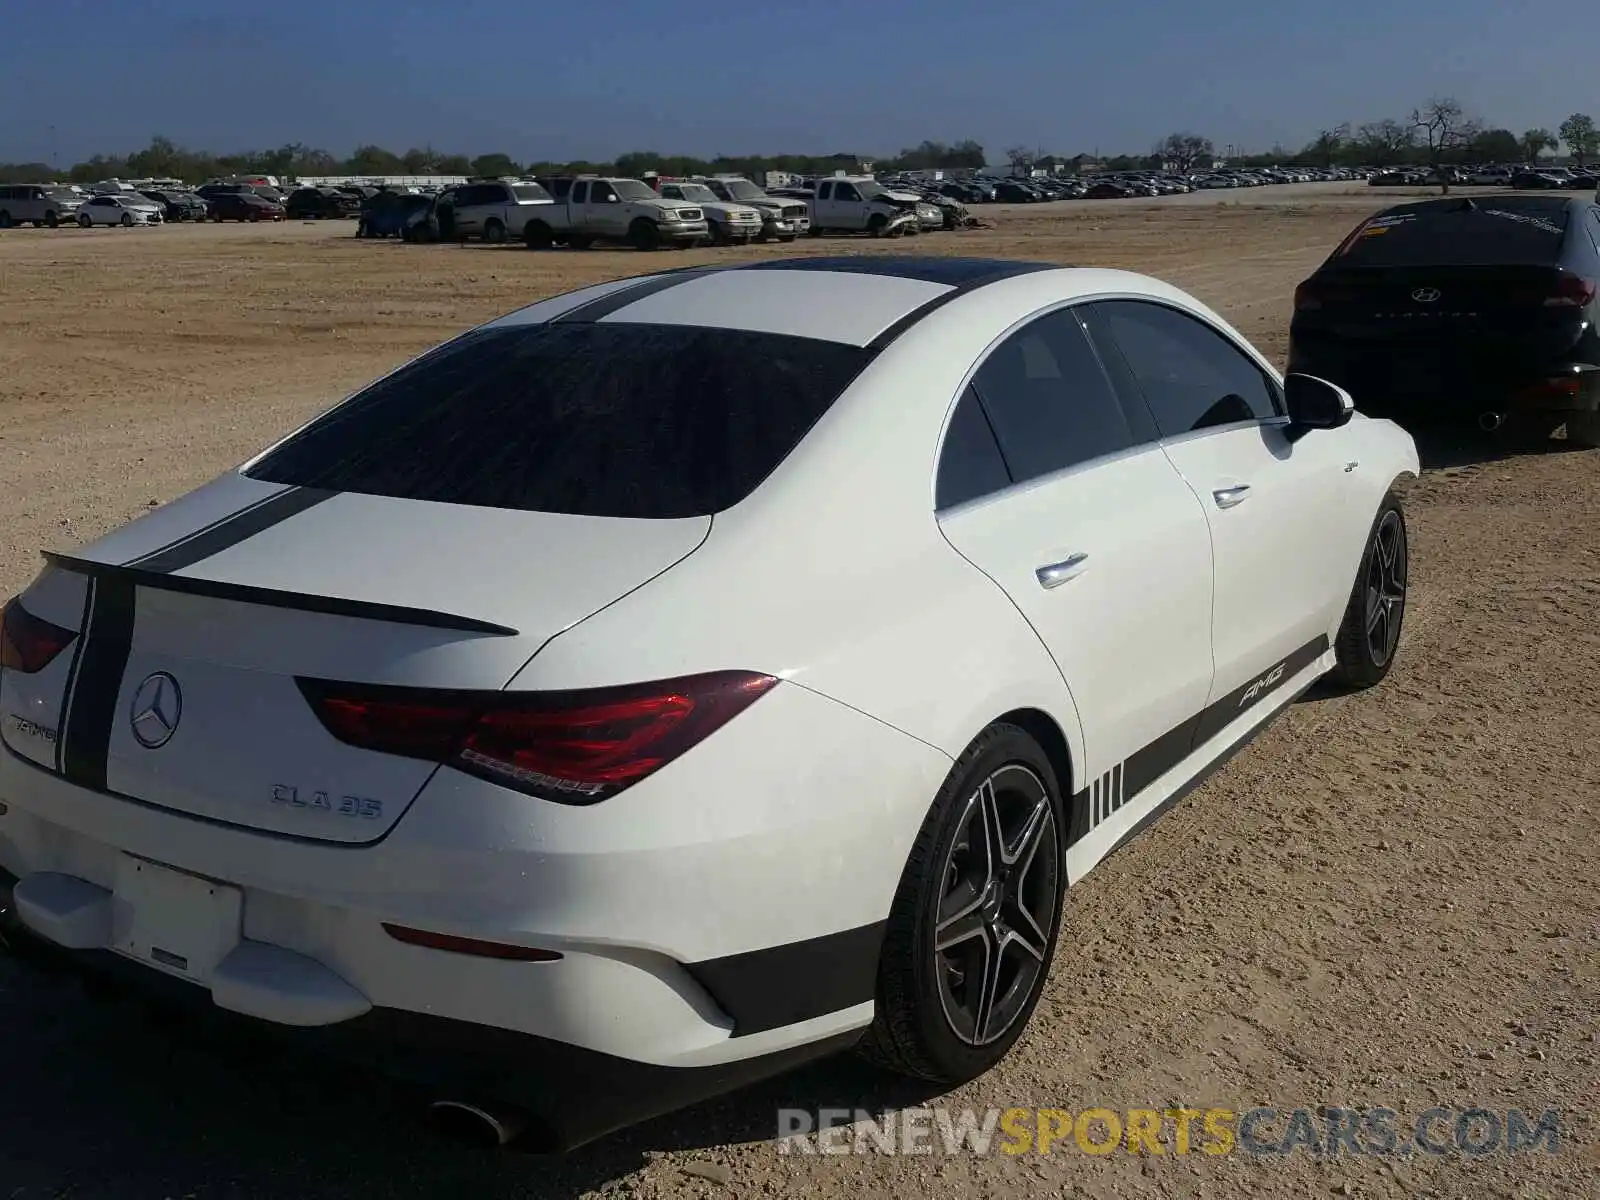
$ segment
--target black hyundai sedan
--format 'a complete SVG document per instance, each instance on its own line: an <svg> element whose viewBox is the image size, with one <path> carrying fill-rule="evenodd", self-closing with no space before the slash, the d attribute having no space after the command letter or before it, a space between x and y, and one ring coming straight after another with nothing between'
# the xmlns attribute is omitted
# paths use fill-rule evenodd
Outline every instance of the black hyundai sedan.
<svg viewBox="0 0 1600 1200"><path fill-rule="evenodd" d="M1600 301L1600 206L1587 199L1546 194L1460 199L1446 198L1394 206L1361 223L1296 291L1288 370L1320 376L1349 390L1363 411L1402 420L1467 419L1513 445L1540 446L1564 423L1571 444L1600 446Z"/></svg>

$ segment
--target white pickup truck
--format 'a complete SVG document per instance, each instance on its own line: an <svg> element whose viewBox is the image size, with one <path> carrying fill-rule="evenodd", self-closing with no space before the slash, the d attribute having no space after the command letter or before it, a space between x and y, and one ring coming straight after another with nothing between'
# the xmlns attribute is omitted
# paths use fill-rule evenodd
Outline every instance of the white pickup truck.
<svg viewBox="0 0 1600 1200"><path fill-rule="evenodd" d="M820 177L810 204L811 234L818 235L826 231L868 232L878 236L895 236L901 233L917 233L923 228L919 210L920 198L911 193L892 191L868 176Z"/></svg>
<svg viewBox="0 0 1600 1200"><path fill-rule="evenodd" d="M450 198L454 235L457 241L479 236L486 242L498 243L523 237L529 218L552 207L555 202L543 188L533 182L481 181L454 188Z"/></svg>
<svg viewBox="0 0 1600 1200"><path fill-rule="evenodd" d="M555 203L531 218L524 227L523 240L529 248L542 249L561 243L581 250L601 240L623 242L645 251L668 245L686 249L711 236L705 213L697 204L661 197L639 179L581 176L574 179L552 180L549 188L556 197Z"/></svg>

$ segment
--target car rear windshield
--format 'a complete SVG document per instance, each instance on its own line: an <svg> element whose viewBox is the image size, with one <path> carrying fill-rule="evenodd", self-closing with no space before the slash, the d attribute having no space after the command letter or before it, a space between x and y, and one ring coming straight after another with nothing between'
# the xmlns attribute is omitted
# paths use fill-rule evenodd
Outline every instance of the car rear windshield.
<svg viewBox="0 0 1600 1200"><path fill-rule="evenodd" d="M548 192L542 187L536 184L520 184L512 186L512 192L517 201L544 201L552 199Z"/></svg>
<svg viewBox="0 0 1600 1200"><path fill-rule="evenodd" d="M1331 267L1550 264L1559 258L1566 230L1568 208L1564 205L1518 203L1515 197L1499 199L1486 198L1458 206L1400 207L1382 213L1359 226L1326 264Z"/></svg>
<svg viewBox="0 0 1600 1200"><path fill-rule="evenodd" d="M574 323L489 328L461 336L372 385L299 432L248 469L248 476L263 481L410 499L577 515L659 519L703 516L727 509L744 498L784 460L874 355L873 350L794 336L673 325Z"/></svg>

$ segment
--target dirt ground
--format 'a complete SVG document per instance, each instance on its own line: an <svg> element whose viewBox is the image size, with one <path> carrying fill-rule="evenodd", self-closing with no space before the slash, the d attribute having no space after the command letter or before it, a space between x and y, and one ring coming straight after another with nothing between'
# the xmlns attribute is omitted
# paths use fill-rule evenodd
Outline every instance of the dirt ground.
<svg viewBox="0 0 1600 1200"><path fill-rule="evenodd" d="M560 1160L479 1154L425 1137L410 1101L352 1069L301 1060L85 995L79 985L0 960L0 1197L560 1197L580 1194L877 1197L911 1195L1548 1197L1597 1195L1600 1143L1592 1105L1600 1084L1600 720L1593 683L1600 642L1600 451L1500 457L1430 439L1424 477L1408 488L1414 576L1400 664L1384 685L1366 695L1304 702L1157 825L1072 891L1051 984L1024 1040L996 1072L943 1098L908 1090L845 1058L615 1136ZM888 250L1015 257L1146 270L1193 291L1281 361L1292 288L1355 222L1397 195L1322 185L981 211L996 227L898 245L836 240L661 256L358 242L349 223L4 233L0 249L0 596L28 582L41 548L70 548L212 477L403 358L475 322L562 289L653 268L752 256ZM913 1157L780 1154L772 1142L778 1106L896 1108L919 1104L1128 1108L1386 1106L1413 1120L1429 1107L1563 1110L1557 1153L1393 1159L1079 1153Z"/></svg>

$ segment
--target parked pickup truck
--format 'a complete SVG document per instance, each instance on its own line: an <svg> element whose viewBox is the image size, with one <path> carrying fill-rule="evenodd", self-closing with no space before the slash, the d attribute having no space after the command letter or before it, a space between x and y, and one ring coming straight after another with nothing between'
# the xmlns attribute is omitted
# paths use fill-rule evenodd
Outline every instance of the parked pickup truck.
<svg viewBox="0 0 1600 1200"><path fill-rule="evenodd" d="M763 216L763 227L756 240L763 241L773 238L783 242L791 242L810 228L809 211L804 201L769 195L754 183L740 176L721 175L698 179L723 201L750 206L758 210Z"/></svg>
<svg viewBox="0 0 1600 1200"><path fill-rule="evenodd" d="M685 249L711 236L705 213L698 205L657 195L649 186L637 179L601 177L577 177L567 186L550 188L559 197L564 189L566 195L528 220L524 227L523 240L528 247L538 249L561 243L581 250L601 240L624 242L644 251L669 245Z"/></svg>
<svg viewBox="0 0 1600 1200"><path fill-rule="evenodd" d="M868 232L878 236L895 236L901 233L918 233L922 227L919 199L914 193L891 191L869 176L819 178L814 197L810 203L811 233L815 236L827 231Z"/></svg>

